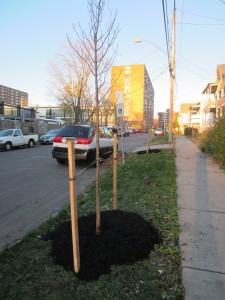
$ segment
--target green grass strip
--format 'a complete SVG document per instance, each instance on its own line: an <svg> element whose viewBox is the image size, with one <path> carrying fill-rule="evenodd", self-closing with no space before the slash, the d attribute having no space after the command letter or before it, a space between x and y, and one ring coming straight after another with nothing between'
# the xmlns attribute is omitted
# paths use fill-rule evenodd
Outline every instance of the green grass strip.
<svg viewBox="0 0 225 300"><path fill-rule="evenodd" d="M47 233L54 230L58 224L68 219L70 214L69 205L60 211L58 215L50 218L37 228L31 232L19 243L3 251L0 257L0 299L81 299L172 299L184 299L184 292L181 280L181 256L179 246L179 229L176 188L176 172L174 154L172 150L162 150L161 152L153 154L130 155L126 160L124 165L118 166L118 209L137 213L155 226L163 240L161 244L157 245L148 258L130 265L112 266L110 274L103 275L96 281L85 282L76 277L72 272L66 271L60 266L55 265L53 259L50 255L51 241L45 241L41 238ZM101 206L102 210L112 210L112 170L108 169L102 173L100 186ZM95 185L86 189L85 193L78 197L78 213L80 217L95 211Z"/></svg>

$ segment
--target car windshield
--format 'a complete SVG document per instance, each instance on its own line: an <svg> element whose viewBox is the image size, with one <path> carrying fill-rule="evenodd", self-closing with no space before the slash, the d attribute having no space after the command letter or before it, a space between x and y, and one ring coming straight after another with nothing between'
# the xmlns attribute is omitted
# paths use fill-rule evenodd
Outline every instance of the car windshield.
<svg viewBox="0 0 225 300"><path fill-rule="evenodd" d="M90 134L93 130L93 128L92 127L80 126L64 126L57 135L58 136L66 137L83 138L89 138Z"/></svg>
<svg viewBox="0 0 225 300"><path fill-rule="evenodd" d="M0 131L0 136L2 137L7 136L11 136L13 134L13 130L4 130Z"/></svg>
<svg viewBox="0 0 225 300"><path fill-rule="evenodd" d="M55 130L51 130L48 132L46 133L49 135L53 135L58 133L60 131L57 129Z"/></svg>

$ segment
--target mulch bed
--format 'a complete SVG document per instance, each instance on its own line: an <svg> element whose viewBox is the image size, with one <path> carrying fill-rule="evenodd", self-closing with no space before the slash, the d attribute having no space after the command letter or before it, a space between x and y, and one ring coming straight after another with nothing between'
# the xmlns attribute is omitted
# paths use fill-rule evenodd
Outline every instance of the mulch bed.
<svg viewBox="0 0 225 300"><path fill-rule="evenodd" d="M105 169L109 168L113 166L113 154L111 155L107 158L103 159L100 165L100 167L101 169ZM117 163L118 165L123 163L123 158L122 153L123 152L119 151L117 153ZM124 152L124 160L128 157L128 153Z"/></svg>
<svg viewBox="0 0 225 300"><path fill-rule="evenodd" d="M146 221L139 215L135 213L117 210L111 211L105 211L101 212L101 233L96 236L96 217L95 213L80 217L78 221L80 257L80 271L76 274L80 279L88 281L98 279L100 275L110 273L110 268L112 265L131 264L137 261L148 258L150 252L154 249L154 244L162 242L155 228L150 223ZM44 240L52 240L52 245L51 254L54 259L56 264L62 266L68 271L74 271L73 266L71 223L69 220L60 224L55 230L44 237Z"/></svg>

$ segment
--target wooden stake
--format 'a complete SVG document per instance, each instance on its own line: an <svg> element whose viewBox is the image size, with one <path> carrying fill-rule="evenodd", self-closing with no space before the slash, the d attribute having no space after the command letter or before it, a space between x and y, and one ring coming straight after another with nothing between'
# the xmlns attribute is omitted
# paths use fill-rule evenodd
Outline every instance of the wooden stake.
<svg viewBox="0 0 225 300"><path fill-rule="evenodd" d="M67 139L68 147L68 153L69 173L70 197L71 219L72 233L73 257L74 263L74 269L75 273L78 273L80 268L80 260L79 245L78 224L77 208L76 191L76 181L75 162L74 139Z"/></svg>
<svg viewBox="0 0 225 300"><path fill-rule="evenodd" d="M113 156L113 209L116 209L117 207L117 133L114 133L114 139Z"/></svg>

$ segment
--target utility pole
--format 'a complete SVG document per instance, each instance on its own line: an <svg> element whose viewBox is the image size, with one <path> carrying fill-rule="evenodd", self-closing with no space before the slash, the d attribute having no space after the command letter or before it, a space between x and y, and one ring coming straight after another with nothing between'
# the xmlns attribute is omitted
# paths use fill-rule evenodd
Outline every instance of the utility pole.
<svg viewBox="0 0 225 300"><path fill-rule="evenodd" d="M174 90L175 72L175 33L176 21L176 17L175 0L174 2L173 23L172 40L171 56L170 63L170 108L169 127L169 143L172 144L173 134L173 114L174 96Z"/></svg>

